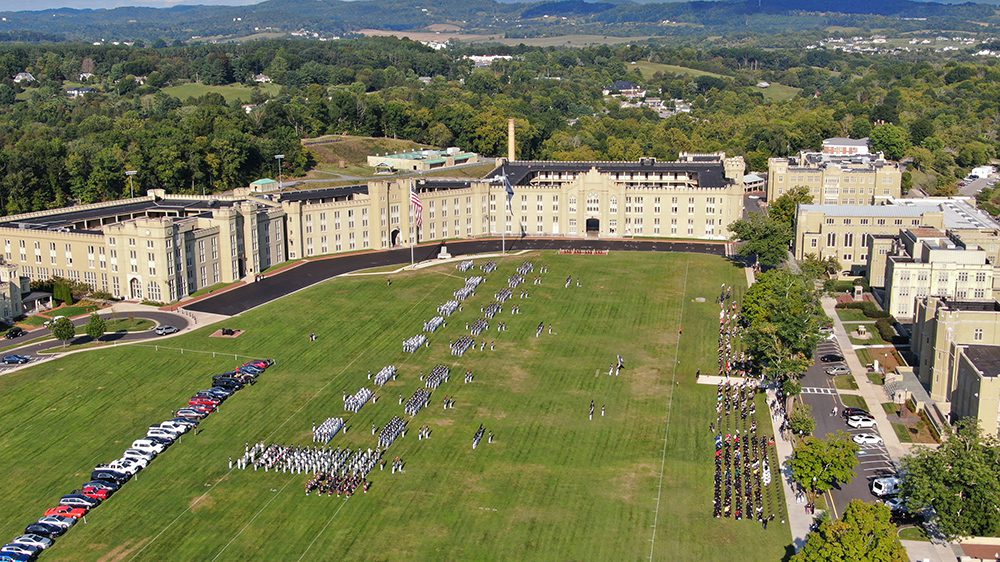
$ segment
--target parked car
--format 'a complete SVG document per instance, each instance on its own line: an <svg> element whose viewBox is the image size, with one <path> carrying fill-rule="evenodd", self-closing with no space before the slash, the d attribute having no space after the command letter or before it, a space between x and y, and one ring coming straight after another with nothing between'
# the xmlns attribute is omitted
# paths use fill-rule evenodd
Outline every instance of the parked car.
<svg viewBox="0 0 1000 562"><path fill-rule="evenodd" d="M877 478L872 481L872 492L877 496L882 497L896 495L899 491L901 480L900 478L893 476L891 477L887 477Z"/></svg>
<svg viewBox="0 0 1000 562"><path fill-rule="evenodd" d="M848 418L853 416L857 416L872 417L870 413L864 409L852 407L845 407L842 412L843 417Z"/></svg>
<svg viewBox="0 0 1000 562"><path fill-rule="evenodd" d="M90 476L91 480L98 480L114 482L121 484L124 484L131 476L123 472L109 469L99 469L92 471Z"/></svg>
<svg viewBox="0 0 1000 562"><path fill-rule="evenodd" d="M107 500L111 496L113 492L107 489L86 486L81 489L81 493L86 496L90 498L97 499L102 501Z"/></svg>
<svg viewBox="0 0 1000 562"><path fill-rule="evenodd" d="M206 396L194 396L189 400L188 404L192 406L198 406L200 405L216 407L222 402L218 399Z"/></svg>
<svg viewBox="0 0 1000 562"><path fill-rule="evenodd" d="M221 376L213 377L213 385L228 389L238 390L245 386L245 383L233 377Z"/></svg>
<svg viewBox="0 0 1000 562"><path fill-rule="evenodd" d="M54 317L47 321L45 321L43 325L46 327L50 327L52 325L57 321L67 317L60 315Z"/></svg>
<svg viewBox="0 0 1000 562"><path fill-rule="evenodd" d="M203 413L207 415L213 412L216 408L215 406L202 404L196 405L189 405L187 409L192 409Z"/></svg>
<svg viewBox="0 0 1000 562"><path fill-rule="evenodd" d="M160 436L147 435L144 439L157 443L161 445L165 448L170 446L175 440L172 438Z"/></svg>
<svg viewBox="0 0 1000 562"><path fill-rule="evenodd" d="M165 421L158 425L154 426L150 426L149 430L158 429L166 431L172 434L176 437L181 435L189 430L190 426L177 423L178 422Z"/></svg>
<svg viewBox="0 0 1000 562"><path fill-rule="evenodd" d="M14 339L18 337L22 336L27 333L25 330L17 326L14 326L7 330L5 337L8 339Z"/></svg>
<svg viewBox="0 0 1000 562"><path fill-rule="evenodd" d="M84 517L89 510L86 508L75 507L66 505L60 505L46 511L44 515L47 517L55 516L70 517L74 519L78 519Z"/></svg>
<svg viewBox="0 0 1000 562"><path fill-rule="evenodd" d="M146 438L142 439L137 439L132 443L131 448L143 451L151 451L158 454L165 450L166 446L158 442Z"/></svg>
<svg viewBox="0 0 1000 562"><path fill-rule="evenodd" d="M181 418L202 419L208 415L207 413L191 408L182 408L176 412L176 417Z"/></svg>
<svg viewBox="0 0 1000 562"><path fill-rule="evenodd" d="M821 362L827 363L838 362L842 362L846 359L842 355L836 354L826 354L820 357Z"/></svg>
<svg viewBox="0 0 1000 562"><path fill-rule="evenodd" d="M888 497L883 500L883 503L894 513L903 513L908 511L905 506L904 500L899 497Z"/></svg>
<svg viewBox="0 0 1000 562"><path fill-rule="evenodd" d="M179 331L179 329L173 326L167 325L159 326L154 330L155 334L160 335L167 335L175 333Z"/></svg>
<svg viewBox="0 0 1000 562"><path fill-rule="evenodd" d="M155 439L168 442L168 444L172 444L176 440L178 436L174 433L165 429L160 428L148 429L146 437L150 439Z"/></svg>
<svg viewBox="0 0 1000 562"><path fill-rule="evenodd" d="M876 423L873 418L864 416L853 416L848 418L847 425L852 428L859 429L866 429L875 427Z"/></svg>
<svg viewBox="0 0 1000 562"><path fill-rule="evenodd" d="M31 546L36 546L44 550L54 544L53 540L44 536L33 534L26 534L18 537L13 540L12 543L17 544L21 544Z"/></svg>
<svg viewBox="0 0 1000 562"><path fill-rule="evenodd" d="M23 554L12 552L0 551L0 562L29 562L37 557L34 555Z"/></svg>
<svg viewBox="0 0 1000 562"><path fill-rule="evenodd" d="M251 375L258 376L264 372L264 369L255 366L250 364L245 364L237 369L237 372Z"/></svg>
<svg viewBox="0 0 1000 562"><path fill-rule="evenodd" d="M121 488L121 484L115 482L102 480L91 480L84 484L82 488L85 490L88 488L97 489L104 489L110 491L112 494Z"/></svg>
<svg viewBox="0 0 1000 562"><path fill-rule="evenodd" d="M252 365L262 369L266 369L274 364L274 359L258 359L252 360L246 363L246 365Z"/></svg>
<svg viewBox="0 0 1000 562"><path fill-rule="evenodd" d="M832 376L847 375L851 374L851 370L847 367L843 365L838 365L825 369L825 374Z"/></svg>
<svg viewBox="0 0 1000 562"><path fill-rule="evenodd" d="M88 497L77 491L76 492L64 495L60 500L60 505L66 505L76 507L84 507L91 509L97 506L101 503L101 500Z"/></svg>
<svg viewBox="0 0 1000 562"><path fill-rule="evenodd" d="M132 459L117 459L106 464L97 465L94 470L109 470L123 473L131 477L144 467L144 465Z"/></svg>
<svg viewBox="0 0 1000 562"><path fill-rule="evenodd" d="M214 399L220 402L220 403L230 396L231 396L232 392L228 391L224 393L221 391L225 389L217 388L198 391L193 397L204 397Z"/></svg>
<svg viewBox="0 0 1000 562"><path fill-rule="evenodd" d="M853 441L860 445L878 445L882 443L882 439L879 435L871 433L861 433L853 436Z"/></svg>
<svg viewBox="0 0 1000 562"><path fill-rule="evenodd" d="M143 451L136 449L130 449L124 450L122 458L125 459L141 459L146 461L147 463L155 458L156 453L149 451Z"/></svg>
<svg viewBox="0 0 1000 562"><path fill-rule="evenodd" d="M12 354L2 356L2 362L9 365L12 364L25 364L31 361L31 357L22 355Z"/></svg>
<svg viewBox="0 0 1000 562"><path fill-rule="evenodd" d="M180 424L186 424L190 428L196 427L200 420L181 417L175 417L168 421L168 422Z"/></svg>
<svg viewBox="0 0 1000 562"><path fill-rule="evenodd" d="M49 525L58 526L67 529L73 526L77 520L72 517L54 515L52 516L46 516L39 519L37 522Z"/></svg>
<svg viewBox="0 0 1000 562"><path fill-rule="evenodd" d="M0 547L0 553L7 553L25 556L29 558L21 558L28 560L38 556L43 549L40 547L14 543L9 543Z"/></svg>
<svg viewBox="0 0 1000 562"><path fill-rule="evenodd" d="M54 525L37 522L31 524L26 527L24 533L29 534L40 535L44 537L53 538L58 537L65 533L68 529L67 528Z"/></svg>

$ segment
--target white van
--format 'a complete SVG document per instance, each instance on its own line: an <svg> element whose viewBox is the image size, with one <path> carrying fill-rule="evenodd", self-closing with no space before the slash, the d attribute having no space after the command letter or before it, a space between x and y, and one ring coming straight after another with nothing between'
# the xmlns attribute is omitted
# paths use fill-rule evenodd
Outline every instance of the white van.
<svg viewBox="0 0 1000 562"><path fill-rule="evenodd" d="M161 453L165 449L164 445L148 439L137 439L132 444L130 448L145 452L152 452L157 454Z"/></svg>
<svg viewBox="0 0 1000 562"><path fill-rule="evenodd" d="M872 483L872 492L879 497L891 496L897 494L900 488L901 479L897 477L885 477L881 478L876 478Z"/></svg>

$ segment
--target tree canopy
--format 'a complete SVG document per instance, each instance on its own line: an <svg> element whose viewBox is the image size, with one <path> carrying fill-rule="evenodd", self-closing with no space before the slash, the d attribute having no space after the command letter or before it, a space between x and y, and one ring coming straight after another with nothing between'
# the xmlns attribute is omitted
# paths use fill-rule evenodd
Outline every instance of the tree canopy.
<svg viewBox="0 0 1000 562"><path fill-rule="evenodd" d="M855 470L859 463L857 455L859 446L851 440L850 436L842 431L825 439L810 437L803 439L795 449L789 463L794 479L807 490L818 493L823 493L842 483L850 481L855 475Z"/></svg>
<svg viewBox="0 0 1000 562"><path fill-rule="evenodd" d="M902 459L902 495L909 510L914 511L933 508L939 529L950 538L973 536L997 536L1000 531L1000 442L994 437L984 437L976 419L964 419L959 422L938 449L919 448Z"/></svg>
<svg viewBox="0 0 1000 562"><path fill-rule="evenodd" d="M70 319L64 317L56 320L50 325L51 332L56 339L63 341L64 347L68 341L76 336L76 328Z"/></svg>
<svg viewBox="0 0 1000 562"><path fill-rule="evenodd" d="M782 269L774 269L758 275L755 283L747 290L742 303L742 315L745 326L743 341L766 377L773 380L792 378L804 372L810 362L810 358L819 340L819 331L824 315L820 307L811 280Z"/></svg>
<svg viewBox="0 0 1000 562"><path fill-rule="evenodd" d="M821 523L818 529L809 533L805 544L801 551L791 558L792 562L906 562L908 557L897 534L897 527L890 521L891 513L888 507L882 504L867 503L860 500L851 500L840 519L830 519Z"/></svg>

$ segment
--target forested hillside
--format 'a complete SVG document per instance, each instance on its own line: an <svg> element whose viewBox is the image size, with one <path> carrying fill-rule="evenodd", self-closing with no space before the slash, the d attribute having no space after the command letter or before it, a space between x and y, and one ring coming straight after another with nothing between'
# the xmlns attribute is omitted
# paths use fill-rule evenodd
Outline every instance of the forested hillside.
<svg viewBox="0 0 1000 562"><path fill-rule="evenodd" d="M993 61L959 62L929 57L897 60L836 52L725 47L698 49L642 45L573 49L505 48L515 60L497 62L488 69L475 69L462 55L486 50L433 50L411 41L386 38L330 42L264 41L233 45L156 48L134 48L75 44L0 47L0 130L0 204L5 214L121 196L127 189L125 169L137 169L137 187L196 193L229 189L275 173L273 154L285 154L285 175L301 175L314 164L299 139L335 133L408 139L424 145L459 146L491 157L505 152L507 118L518 119L518 154L525 158L582 159L633 159L646 155L673 159L679 151L724 151L745 156L753 170L766 170L766 158L818 147L824 136L868 136L891 158L913 159L905 180L934 193L949 193L967 169L997 156L1000 125L1000 65ZM622 108L618 100L602 96L601 89L616 79L634 80L662 99L686 99L692 111L662 118L648 108ZM794 93L777 99L755 85L763 79ZM218 93L196 94L212 85L231 89L230 102ZM9 78L24 70L38 80L16 84ZM94 90L74 99L65 92L75 86ZM274 82L258 87L252 78L263 72ZM184 100L169 94L185 90Z"/></svg>

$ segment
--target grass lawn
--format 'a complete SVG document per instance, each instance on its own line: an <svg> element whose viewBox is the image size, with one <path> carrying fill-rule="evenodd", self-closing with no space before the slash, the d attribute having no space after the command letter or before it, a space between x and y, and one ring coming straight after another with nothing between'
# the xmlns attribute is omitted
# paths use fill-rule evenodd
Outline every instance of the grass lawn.
<svg viewBox="0 0 1000 562"><path fill-rule="evenodd" d="M45 316L37 315L32 315L34 316L29 316L17 322L16 324L27 328L39 327L45 325L43 324L51 319Z"/></svg>
<svg viewBox="0 0 1000 562"><path fill-rule="evenodd" d="M658 72L669 74L679 74L693 77L706 76L723 77L723 75L716 73L683 66L645 61L636 61L628 66L639 69L643 77L647 79L651 78Z"/></svg>
<svg viewBox="0 0 1000 562"><path fill-rule="evenodd" d="M155 322L142 318L118 318L106 320L106 333L113 333L123 331L130 332L139 331L143 331L151 329L155 326Z"/></svg>
<svg viewBox="0 0 1000 562"><path fill-rule="evenodd" d="M336 559L481 560L485 559L586 560L649 559L670 560L781 559L790 533L777 519L768 526L711 517L714 446L707 427L715 418L715 387L694 384L694 370L715 368L718 311L713 299L720 283L743 284L743 271L714 256L622 252L600 257L564 256L553 253L508 258L446 326L431 336L431 347L403 355L399 342L413 334L462 283L452 264L395 276L391 289L379 278L338 278L225 321L227 326L246 331L237 339L207 338L217 327L208 326L168 341L185 352L131 345L75 355L0 378L0 468L6 508L0 512L0 531L11 537L86 479L93 464L113 459L149 425L166 418L215 373L234 367L233 354L274 357L277 361L257 385L234 396L194 434L185 437L45 554L46 558L69 560L125 559L154 560ZM337 436L331 446L375 447L368 428L403 412L396 399L420 387L417 376L439 362L452 366L452 376L410 424L413 430L387 453L407 460L406 474L373 471L371 491L347 500L303 495L304 476L227 469L227 458L238 456L244 442L262 441L311 446L310 425L343 414L342 394L368 384L365 373L395 363L401 376L378 391L383 399L347 419L352 431ZM527 286L532 298L520 302L522 316L502 315L510 330L488 335L498 349L452 357L445 342L459 337L524 258L550 267L546 285ZM496 442L473 451L469 444L480 423L496 434ZM618 352L627 360L621 377L600 376ZM586 420L591 399L607 406L607 416ZM538 321L553 325L556 335L533 336ZM424 423L434 431L430 440L418 441L413 434ZM557 281L571 274L583 287L566 289ZM476 374L475 384L463 385L459 376L468 368ZM443 394L458 400L455 409L440 409ZM780 505L780 483L771 484Z"/></svg>
<svg viewBox="0 0 1000 562"><path fill-rule="evenodd" d="M858 309L842 308L838 308L836 310L841 321L853 322L858 321L870 321L870 319L864 315L863 311ZM848 330L852 328L847 325Z"/></svg>
<svg viewBox="0 0 1000 562"><path fill-rule="evenodd" d="M847 329L850 341L856 345L892 345L883 339L878 331L874 322L869 323L847 324L844 326ZM852 334L857 330L858 326L865 326L867 333L869 337L865 339L856 337Z"/></svg>
<svg viewBox="0 0 1000 562"><path fill-rule="evenodd" d="M777 83L772 82L769 87L762 89L765 99L772 102L776 102L785 101L793 98L801 92L800 88L793 87Z"/></svg>
<svg viewBox="0 0 1000 562"><path fill-rule="evenodd" d="M927 542L931 540L926 534L923 528L919 526L909 526L898 529L898 535L901 540L906 540L923 541Z"/></svg>
<svg viewBox="0 0 1000 562"><path fill-rule="evenodd" d="M100 308L96 305L80 303L82 304L66 306L51 310L45 313L49 318L53 318L57 316L65 316L69 318L91 313L96 311Z"/></svg>
<svg viewBox="0 0 1000 562"><path fill-rule="evenodd" d="M248 103L255 88L241 84L217 85L208 85L192 82L172 86L166 87L161 90L166 94L184 100L191 98L200 97L208 93L217 93L223 96L228 103L235 100ZM280 90L280 85L273 84L264 84L256 86L265 94L271 96L276 95Z"/></svg>
<svg viewBox="0 0 1000 562"><path fill-rule="evenodd" d="M870 382L877 385L885 385L885 380L883 375L876 373L871 372L866 374Z"/></svg>
<svg viewBox="0 0 1000 562"><path fill-rule="evenodd" d="M891 424L894 431L898 439L903 443L909 443L913 442L913 438L910 433L906 425L899 422L894 422L894 420Z"/></svg>
<svg viewBox="0 0 1000 562"><path fill-rule="evenodd" d="M845 407L851 407L863 409L867 410L867 405L863 398L857 395L841 394L840 397L841 401Z"/></svg>
<svg viewBox="0 0 1000 562"><path fill-rule="evenodd" d="M842 390L856 390L858 387L854 380L853 375L840 375L838 376L834 376L833 380L835 388Z"/></svg>

